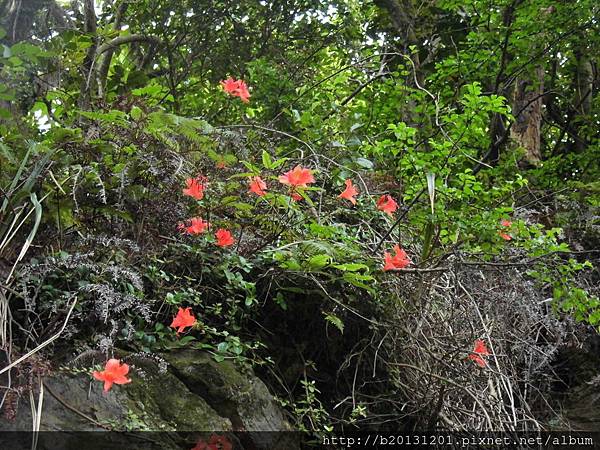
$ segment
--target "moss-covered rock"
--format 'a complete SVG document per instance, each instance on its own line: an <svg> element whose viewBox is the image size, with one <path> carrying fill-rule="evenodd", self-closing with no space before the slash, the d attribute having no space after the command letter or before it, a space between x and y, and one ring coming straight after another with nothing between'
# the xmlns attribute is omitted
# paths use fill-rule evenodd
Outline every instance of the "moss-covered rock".
<svg viewBox="0 0 600 450"><path fill-rule="evenodd" d="M44 379L45 390L40 429L44 431L100 431L105 430L162 432L152 434L152 442L142 448L185 448L189 440L180 432L191 432L195 435L209 434L215 432L227 433L233 431L287 431L291 429L285 420L282 412L264 384L250 371L242 371L230 362L217 363L206 353L196 351L174 351L163 356L170 364L167 370L159 371L157 367L132 364L131 383L124 385L114 385L109 392L103 393L103 384L91 378L88 372L74 371L57 371ZM28 403L29 395L23 395L19 400L14 419L0 421L0 431L30 431L32 427L31 407ZM274 448L271 441L277 437L273 433L245 434L252 442L252 446L258 448ZM61 448L72 448L80 450L80 445L69 446L62 442ZM90 442L86 450L96 449ZM296 446L291 443L284 447L292 449Z"/></svg>
<svg viewBox="0 0 600 450"><path fill-rule="evenodd" d="M241 370L229 361L217 362L208 354L192 350L187 350L161 355L170 363L170 369L187 387L190 391L206 400L221 416L229 418L235 431L248 431L256 448L284 448L290 450L297 448L299 444L287 433L267 433L277 431L290 431L291 427L285 419L281 410L263 382L255 376L250 369Z"/></svg>
<svg viewBox="0 0 600 450"><path fill-rule="evenodd" d="M291 429L274 399L263 382L259 379L248 369L244 372L240 371L233 363L227 361L217 362L209 354L191 350L178 352L162 355L170 364L170 369L187 387L190 391L205 399L221 416L230 418L235 430L242 431L287 431Z"/></svg>

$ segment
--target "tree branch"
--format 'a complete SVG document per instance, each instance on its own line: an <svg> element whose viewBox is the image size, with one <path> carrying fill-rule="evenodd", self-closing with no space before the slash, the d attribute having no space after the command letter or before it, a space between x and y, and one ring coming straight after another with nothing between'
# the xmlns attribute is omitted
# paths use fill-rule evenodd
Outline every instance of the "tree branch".
<svg viewBox="0 0 600 450"><path fill-rule="evenodd" d="M160 40L157 37L137 34L132 34L134 35L120 36L115 38L108 42L103 44L98 48L97 55L101 55L103 53L112 49L113 50L122 45L134 42L148 42L156 44L160 44Z"/></svg>
<svg viewBox="0 0 600 450"><path fill-rule="evenodd" d="M114 51L117 47L112 47L111 49L107 50L100 63L97 70L98 93L101 98L103 98L105 94L105 89L108 72ZM115 13L113 25L113 30L118 31L121 26L123 16L127 9L129 3L126 1L121 1L116 10Z"/></svg>

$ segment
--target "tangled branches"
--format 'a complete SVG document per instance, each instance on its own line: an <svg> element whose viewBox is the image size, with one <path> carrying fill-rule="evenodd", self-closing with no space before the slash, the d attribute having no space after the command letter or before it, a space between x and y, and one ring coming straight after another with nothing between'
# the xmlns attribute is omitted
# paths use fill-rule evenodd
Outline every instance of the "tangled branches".
<svg viewBox="0 0 600 450"><path fill-rule="evenodd" d="M544 429L544 420L554 413L547 397L553 381L552 362L560 346L578 338L578 328L568 320L557 317L534 284L515 268L483 272L473 267L454 265L450 271L404 274L389 283L389 301L382 305L385 321L373 329L370 339L363 339L338 371L340 379L351 377L352 393L345 403L366 405L371 413L364 423L380 426L400 418L411 429L490 430L514 431ZM482 369L468 358L476 339L483 339L491 351ZM381 392L388 379L392 387L389 392Z"/></svg>

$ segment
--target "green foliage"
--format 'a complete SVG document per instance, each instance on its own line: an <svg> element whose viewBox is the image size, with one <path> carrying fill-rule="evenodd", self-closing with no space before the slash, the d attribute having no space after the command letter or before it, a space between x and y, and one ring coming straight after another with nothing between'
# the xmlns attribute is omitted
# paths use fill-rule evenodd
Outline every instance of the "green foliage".
<svg viewBox="0 0 600 450"><path fill-rule="evenodd" d="M318 397L320 393L315 384L315 382L305 379L300 381L304 392L302 397L296 402L292 404L285 400L281 400L281 405L291 408L298 421L296 425L299 430L315 432L320 435L324 433L333 431L333 426L328 423L328 414Z"/></svg>
<svg viewBox="0 0 600 450"><path fill-rule="evenodd" d="M459 264L504 267L531 265L523 275L553 302L553 312L596 327L600 324L600 301L592 283L580 282L596 266L571 249L597 243L600 139L597 134L598 96L594 88L589 104L578 98L584 56L600 49L593 2L499 2L444 0L420 7L418 20L399 28L398 17L375 2L294 0L285 5L275 2L138 1L100 3L95 32L89 32L79 11L72 11L70 26L32 32L27 41L13 42L0 27L0 256L17 275L14 321L41 329L35 337L53 334L58 314L78 297L69 340L110 353L114 346L145 352L186 347L208 350L218 362L227 359L283 371L288 351L322 357L280 383L292 392L284 403L297 416L299 428L316 433L333 430L331 398L341 392L353 401L336 420L353 424L370 417L372 406L354 401L356 386L337 385L340 367L356 356L357 337L377 329L383 319L411 320L407 304L437 309L435 298L428 298L428 276ZM515 137L514 130L527 120L515 104L516 85L531 93L545 85L543 118L538 125L542 160L527 169L522 160L528 151ZM384 272L384 256L396 243L407 251L413 263L407 272ZM297 165L309 168L317 181L295 190L279 182L280 176ZM250 87L250 103L226 93L218 82L231 76L245 80ZM182 335L169 326L179 308L192 307L198 323ZM192 199L182 194L187 179L206 176L202 199ZM211 222L209 232L191 236L179 230L193 216ZM379 210L376 201L386 193L400 204L392 217ZM221 227L232 232L236 243L226 248L217 247L214 232ZM357 205L339 197L347 178L358 188ZM248 192L249 179L259 175L267 184L265 196ZM322 385L305 374L308 367L329 372ZM310 353L327 339L332 341L329 355ZM379 394L366 380L363 401ZM29 260L23 259L38 236L44 237ZM33 343L25 336L17 343L24 354ZM418 299L402 297L418 284ZM415 13L407 2L405 16Z"/></svg>

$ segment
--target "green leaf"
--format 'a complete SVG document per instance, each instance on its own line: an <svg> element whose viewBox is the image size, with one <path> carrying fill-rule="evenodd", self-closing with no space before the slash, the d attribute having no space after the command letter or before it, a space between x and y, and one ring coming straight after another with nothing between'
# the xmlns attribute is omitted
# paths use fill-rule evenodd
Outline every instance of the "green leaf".
<svg viewBox="0 0 600 450"><path fill-rule="evenodd" d="M332 266L334 267L345 272L354 272L359 271L365 269L363 270L369 271L369 267L367 265L358 263L349 263L345 264L337 264Z"/></svg>
<svg viewBox="0 0 600 450"><path fill-rule="evenodd" d="M289 259L281 262L280 265L282 268L293 271L297 271L301 270L301 267L298 261L292 258Z"/></svg>
<svg viewBox="0 0 600 450"><path fill-rule="evenodd" d="M136 106L135 106L131 108L130 114L131 118L137 121L138 120L142 117L143 112L142 109Z"/></svg>
<svg viewBox="0 0 600 450"><path fill-rule="evenodd" d="M430 255L433 248L433 237L435 228L435 224L431 221L427 223L424 232L424 239L422 252L421 257L422 261L426 260Z"/></svg>
<svg viewBox="0 0 600 450"><path fill-rule="evenodd" d="M329 255L323 254L313 255L308 261L308 264L309 268L314 269L319 269L324 267L329 264L330 259L331 259Z"/></svg>
<svg viewBox="0 0 600 450"><path fill-rule="evenodd" d="M271 169L272 167L272 161L270 156L268 152L264 150L263 149L262 156L262 160L263 166L267 169Z"/></svg>
<svg viewBox="0 0 600 450"><path fill-rule="evenodd" d="M373 169L374 165L373 162L365 158L361 157L360 157L356 159L356 163L361 167L365 168L366 169Z"/></svg>
<svg viewBox="0 0 600 450"><path fill-rule="evenodd" d="M222 342L218 344L217 349L220 353L226 353L229 347L229 343L227 342Z"/></svg>
<svg viewBox="0 0 600 450"><path fill-rule="evenodd" d="M367 275L362 275L358 273L354 272L344 272L342 279L347 282L357 287L364 289L370 293L374 293L374 289L365 282L370 282L374 280L373 276Z"/></svg>
<svg viewBox="0 0 600 450"><path fill-rule="evenodd" d="M325 315L325 320L333 324L335 327L339 329L342 334L343 334L344 330L344 324L343 322L340 318L333 314L328 313L324 313Z"/></svg>
<svg viewBox="0 0 600 450"><path fill-rule="evenodd" d="M256 166L246 161L242 161L242 163L246 168L252 172L252 174L256 174L261 172L259 168Z"/></svg>
<svg viewBox="0 0 600 450"><path fill-rule="evenodd" d="M235 203L230 203L229 206L233 207L236 209L240 211L247 212L252 211L255 207L251 204L246 203L242 202L233 202Z"/></svg>

